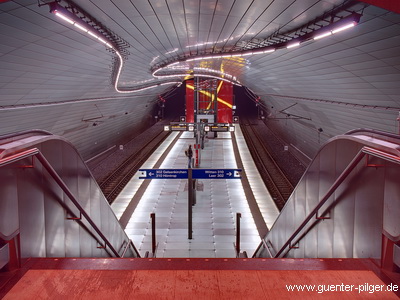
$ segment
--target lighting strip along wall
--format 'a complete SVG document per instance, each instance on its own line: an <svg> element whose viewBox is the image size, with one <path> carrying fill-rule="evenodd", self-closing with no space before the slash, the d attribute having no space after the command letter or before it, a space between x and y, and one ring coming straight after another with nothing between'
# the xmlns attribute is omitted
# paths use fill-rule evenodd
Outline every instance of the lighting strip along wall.
<svg viewBox="0 0 400 300"><path fill-rule="evenodd" d="M59 18L78 29L82 32L95 39L105 46L117 55L119 62L116 78L114 84L115 90L119 93L130 93L142 91L147 89L154 88L161 85L172 84L181 84L183 80L178 80L159 82L155 84L151 84L147 86L141 86L136 88L128 89L120 89L118 85L120 77L123 67L123 58L116 45L112 42L107 39L99 32L94 28L84 22L75 15L60 5L56 2L52 2L48 4L50 8L50 12L54 14Z"/></svg>
<svg viewBox="0 0 400 300"><path fill-rule="evenodd" d="M206 72L196 71L194 70L192 71L188 69L188 73L174 74L164 74L166 75L156 74L156 73L166 68L166 67L157 70L153 72L153 76L157 78L179 77L183 76L188 77L186 76L195 77L202 77L218 79L224 81L231 83L238 86L242 86L242 85L237 79L236 81L236 77L226 73L223 73L219 76L207 74ZM206 71L215 73L219 73L221 72L216 70L210 69Z"/></svg>
<svg viewBox="0 0 400 300"><path fill-rule="evenodd" d="M152 88L162 85L169 84L180 84L183 82L180 80L176 80L163 82L147 86L144 87L131 90L121 90L118 88L118 84L120 76L122 71L123 65L123 59L120 53L115 49L114 50L117 55L119 59L119 65L117 73L116 78L114 85L115 90L120 93L129 93L141 91ZM178 76L173 76L176 77Z"/></svg>
<svg viewBox="0 0 400 300"><path fill-rule="evenodd" d="M237 51L229 53L209 54L210 55L182 58L175 58L175 61L158 65L153 68L153 76L157 76L156 73L164 69L183 62L189 62L205 60L238 57L271 53L281 49L289 49L297 47L305 42L318 40L354 27L360 22L361 14L354 13L349 16L313 31L288 41L278 43L272 46L260 47L255 49L249 50ZM213 70L217 73L219 71Z"/></svg>
<svg viewBox="0 0 400 300"><path fill-rule="evenodd" d="M222 80L233 84L239 86L243 85L238 81L236 77L227 73L222 72L218 70L207 68L195 67L191 70L189 67L185 67L187 73L173 74L169 73L165 74L156 74L159 72L166 69L179 63L180 62L176 62L168 64L164 67L158 69L153 72L152 75L157 78L164 78L182 76L204 77L208 78L212 78ZM208 73L214 73L220 76L206 74ZM181 69L179 68L171 68L172 70L177 69Z"/></svg>

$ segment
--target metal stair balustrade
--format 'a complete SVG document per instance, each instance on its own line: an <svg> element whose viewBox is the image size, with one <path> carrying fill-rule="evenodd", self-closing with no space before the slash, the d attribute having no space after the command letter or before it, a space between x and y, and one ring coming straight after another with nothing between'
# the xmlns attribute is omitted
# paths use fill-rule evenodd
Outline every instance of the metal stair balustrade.
<svg viewBox="0 0 400 300"><path fill-rule="evenodd" d="M303 221L280 248L279 250L274 250L272 242L268 238L269 233L264 238L255 252L253 258L260 254L263 249L266 249L270 257L278 258L283 257L293 248L298 248L293 246L299 243L300 240L304 238L311 229L322 219L325 219L320 217L325 215L334 208L338 201L333 202L331 206L326 209L321 216L318 216L318 211L328 200L331 196L338 188L366 155L373 156L380 159L386 160L386 161L400 165L400 156L393 155L364 145L347 166L337 178L312 211L307 216ZM296 240L295 239L314 217L317 221L313 224ZM272 249L275 254L274 255L271 251Z"/></svg>
<svg viewBox="0 0 400 300"><path fill-rule="evenodd" d="M51 165L41 152L36 147L31 149L27 150L0 159L0 168L12 163L19 161L23 159L32 157L36 157L51 176L58 185L68 197L74 205L79 211L81 216L82 215L100 237L104 243L104 248L110 256L114 255L114 256L119 258L124 256L128 248L131 246L137 257L141 257L140 256L139 252L133 244L131 240L124 241L120 249L123 249L121 256L111 243L94 222L89 215L84 209L65 183ZM57 199L61 205L64 209L68 210L68 213L72 215L72 219L77 220L81 226L83 226L90 234L91 232L83 223L79 221L82 217L77 217L63 202ZM102 244L95 235L91 234L99 243L101 246ZM107 246L111 252L108 251Z"/></svg>

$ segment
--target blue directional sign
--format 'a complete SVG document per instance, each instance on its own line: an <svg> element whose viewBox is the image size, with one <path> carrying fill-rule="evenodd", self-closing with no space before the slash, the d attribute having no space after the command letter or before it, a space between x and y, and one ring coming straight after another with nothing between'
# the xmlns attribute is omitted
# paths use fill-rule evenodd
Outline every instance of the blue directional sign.
<svg viewBox="0 0 400 300"><path fill-rule="evenodd" d="M188 178L188 169L140 169L139 172L139 179L183 179Z"/></svg>
<svg viewBox="0 0 400 300"><path fill-rule="evenodd" d="M139 179L188 179L188 169L139 169ZM195 179L240 179L241 177L240 175L241 169L192 169L192 178Z"/></svg>
<svg viewBox="0 0 400 300"><path fill-rule="evenodd" d="M192 177L196 179L239 179L241 178L240 174L241 170L239 169L193 169L192 172Z"/></svg>

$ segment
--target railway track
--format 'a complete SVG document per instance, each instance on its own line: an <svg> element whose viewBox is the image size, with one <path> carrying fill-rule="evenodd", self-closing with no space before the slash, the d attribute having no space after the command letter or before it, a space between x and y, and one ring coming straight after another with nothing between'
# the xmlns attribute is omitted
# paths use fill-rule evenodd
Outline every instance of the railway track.
<svg viewBox="0 0 400 300"><path fill-rule="evenodd" d="M251 124L250 120L242 117L241 124L241 128L247 144L254 161L265 184L271 195L279 210L281 210L293 191L293 186L272 157L262 141L259 135L253 127L258 125L256 124Z"/></svg>
<svg viewBox="0 0 400 300"><path fill-rule="evenodd" d="M147 143L144 146L141 150L133 154L129 157L121 164L107 177L99 184L106 198L110 204L115 200L118 195L142 165L154 151L166 138L170 132L160 131L160 133Z"/></svg>

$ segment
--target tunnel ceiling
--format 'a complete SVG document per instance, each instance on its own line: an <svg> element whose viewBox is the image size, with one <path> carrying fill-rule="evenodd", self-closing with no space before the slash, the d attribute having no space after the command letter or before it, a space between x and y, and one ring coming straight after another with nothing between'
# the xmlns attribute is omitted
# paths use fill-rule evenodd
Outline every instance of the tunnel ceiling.
<svg viewBox="0 0 400 300"><path fill-rule="evenodd" d="M362 2L335 0L256 0L252 1L226 0L167 0L159 1L93 0L59 1L58 6L42 0L19 0L0 2L0 115L1 133L32 128L46 129L74 139L85 148L100 141L84 139L93 133L88 126L88 120L99 118L109 130L95 133L104 141L111 134L124 129L128 123L140 122L150 111L150 107L161 93L172 89L185 79L194 74L220 77L246 87L250 95L261 98L268 119L273 127L289 142L311 155L315 152L321 142L335 135L357 127L368 127L394 132L398 130L397 118L400 106L400 14ZM355 13L362 15L355 27L318 40L309 37L319 29L348 17ZM55 11L64 12L64 8L86 31L56 16ZM298 47L286 49L290 42L306 37ZM266 50L276 47L274 52L249 54L258 50ZM131 116L117 122L113 120L123 115ZM100 39L87 34L88 29L95 33Z"/></svg>

